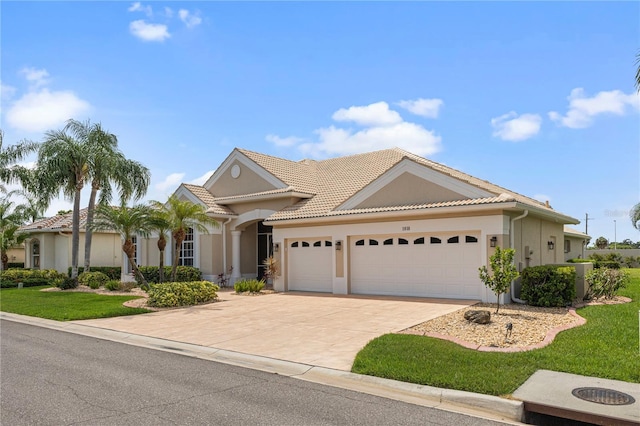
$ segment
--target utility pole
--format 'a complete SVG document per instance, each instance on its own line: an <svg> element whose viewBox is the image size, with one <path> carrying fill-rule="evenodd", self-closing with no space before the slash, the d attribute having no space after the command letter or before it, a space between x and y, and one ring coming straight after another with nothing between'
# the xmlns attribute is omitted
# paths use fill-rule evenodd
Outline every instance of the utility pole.
<svg viewBox="0 0 640 426"><path fill-rule="evenodd" d="M614 222L614 250L617 250L617 223L615 219Z"/></svg>
<svg viewBox="0 0 640 426"><path fill-rule="evenodd" d="M589 235L588 234L588 224L589 220L593 220L593 218L589 218L589 214L587 212L585 215L585 234Z"/></svg>

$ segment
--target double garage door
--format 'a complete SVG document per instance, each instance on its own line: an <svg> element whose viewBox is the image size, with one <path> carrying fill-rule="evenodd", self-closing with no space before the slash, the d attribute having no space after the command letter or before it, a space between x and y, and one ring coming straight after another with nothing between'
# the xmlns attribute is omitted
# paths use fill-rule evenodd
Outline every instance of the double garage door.
<svg viewBox="0 0 640 426"><path fill-rule="evenodd" d="M425 297L481 299L483 287L478 278L478 269L481 264L481 254L478 234L457 234L384 236L373 236L351 237L348 256L350 281L350 292L354 294L389 295ZM326 292L333 292L333 263L334 249L329 238L290 240L287 245L288 253L288 290Z"/></svg>

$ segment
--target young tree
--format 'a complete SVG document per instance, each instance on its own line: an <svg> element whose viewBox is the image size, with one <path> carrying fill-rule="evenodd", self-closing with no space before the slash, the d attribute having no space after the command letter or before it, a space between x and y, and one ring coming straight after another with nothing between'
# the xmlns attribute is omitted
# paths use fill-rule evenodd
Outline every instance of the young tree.
<svg viewBox="0 0 640 426"><path fill-rule="evenodd" d="M153 228L152 216L153 212L149 206L143 205L137 205L133 207L128 207L123 204L119 207L113 207L106 205L98 205L96 209L96 214L92 226L94 231L112 230L119 233L123 242L122 248L134 273L140 282L142 288L147 289L149 288L147 281L139 270L134 260L135 254L135 248L132 238L135 235L140 235L144 237L148 237Z"/></svg>
<svg viewBox="0 0 640 426"><path fill-rule="evenodd" d="M82 122L73 119L68 121L65 130L69 132L83 144L93 148L89 150L88 165L88 179L91 185L91 191L87 211L85 242L84 271L90 271L90 264L92 237L91 225L93 221L97 195L100 191L99 204L106 204L110 202L112 197L112 182L116 185L120 193L120 198L127 200L131 198L136 200L145 195L150 181L150 173L148 169L136 161L128 160L118 148L118 142L116 136L102 128L101 123L91 123L89 120Z"/></svg>
<svg viewBox="0 0 640 426"><path fill-rule="evenodd" d="M594 244L599 249L606 249L609 243L607 239L604 237L602 236L597 238Z"/></svg>
<svg viewBox="0 0 640 426"><path fill-rule="evenodd" d="M633 226L638 230L640 230L640 203L638 203L631 209L630 214L630 218Z"/></svg>
<svg viewBox="0 0 640 426"><path fill-rule="evenodd" d="M479 268L479 276L482 282L496 294L498 299L496 313L498 313L500 305L500 296L509 292L510 288L511 282L517 278L519 274L513 262L515 250L510 248L504 250L497 246L494 253L490 258L490 263L491 271L490 273L485 265Z"/></svg>
<svg viewBox="0 0 640 426"><path fill-rule="evenodd" d="M182 201L173 194L164 205L156 201L152 204L157 208L165 212L166 218L169 224L173 240L173 255L171 281L175 281L176 277L177 268L180 256L180 250L188 229L192 228L204 233L208 233L207 225L215 227L219 226L218 222L206 214L205 208L201 205L193 203L189 201Z"/></svg>

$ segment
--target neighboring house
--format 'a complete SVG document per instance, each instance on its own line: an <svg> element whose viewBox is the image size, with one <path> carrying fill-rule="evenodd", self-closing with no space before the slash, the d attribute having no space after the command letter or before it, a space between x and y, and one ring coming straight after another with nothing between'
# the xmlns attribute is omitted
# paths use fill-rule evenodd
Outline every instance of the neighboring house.
<svg viewBox="0 0 640 426"><path fill-rule="evenodd" d="M25 242L25 267L37 269L54 269L66 274L71 264L72 253L71 249L72 223L72 213L47 218L42 219L21 227L21 231L29 232L30 236ZM92 237L91 266L123 266L122 245L120 235L114 232L101 232L94 232ZM80 210L80 242L78 256L79 256L78 265L83 267L84 261L84 249L86 218L87 208Z"/></svg>
<svg viewBox="0 0 640 426"><path fill-rule="evenodd" d="M24 263L25 255L25 245L21 244L18 246L10 248L7 251L8 260L9 264L16 263Z"/></svg>
<svg viewBox="0 0 640 426"><path fill-rule="evenodd" d="M231 283L239 279L263 277L263 260L272 254L280 267L273 286L278 291L310 291L340 294L361 294L473 299L495 301L495 296L478 278L478 267L487 264L495 246L515 248L518 270L528 266L563 262L564 224L579 224L578 220L555 211L549 205L397 148L319 161L309 160L293 161L240 149L234 149L203 186L181 184L174 194L180 198L202 204L221 225L207 235L190 230L181 251L180 264L199 266L205 278L212 280L231 268ZM157 238L140 241L137 255L142 265L158 265ZM171 248L168 244L164 262L171 263Z"/></svg>
<svg viewBox="0 0 640 426"><path fill-rule="evenodd" d="M564 260L567 260L577 258L585 258L585 250L591 238L589 235L567 226L564 226Z"/></svg>

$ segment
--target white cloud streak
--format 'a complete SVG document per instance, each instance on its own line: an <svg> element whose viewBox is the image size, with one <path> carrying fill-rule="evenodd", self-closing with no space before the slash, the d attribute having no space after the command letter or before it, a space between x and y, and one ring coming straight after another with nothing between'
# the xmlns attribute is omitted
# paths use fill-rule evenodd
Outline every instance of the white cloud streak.
<svg viewBox="0 0 640 426"><path fill-rule="evenodd" d="M516 112L512 111L501 116L491 119L491 124L494 130L492 135L503 140L516 142L528 139L539 133L541 127L542 119L539 114L523 114L519 116Z"/></svg>
<svg viewBox="0 0 640 426"><path fill-rule="evenodd" d="M402 122L401 116L395 111L389 109L389 105L383 101L364 106L352 106L347 109L341 108L332 115L333 120L338 121L350 121L363 126L385 126L394 125Z"/></svg>
<svg viewBox="0 0 640 426"><path fill-rule="evenodd" d="M568 97L569 105L567 113L564 116L557 112L553 111L549 112L549 118L562 126L574 129L590 127L593 123L596 116L606 114L622 116L632 109L640 110L640 96L636 93L626 94L619 90L602 91L591 97L587 96L583 88L574 88Z"/></svg>
<svg viewBox="0 0 640 426"><path fill-rule="evenodd" d="M428 118L437 118L439 114L439 111L443 104L443 101L440 99L431 99L420 98L413 100L402 100L396 104L402 108L407 110L413 114L421 116Z"/></svg>
<svg viewBox="0 0 640 426"><path fill-rule="evenodd" d="M151 6L143 6L141 2L134 2L127 10L130 12L142 12L146 14L146 15L150 17L153 15L153 11Z"/></svg>
<svg viewBox="0 0 640 426"><path fill-rule="evenodd" d="M265 137L267 141L272 143L277 146L282 147L290 147L304 141L302 140L304 139L293 136L282 138L274 134L270 134Z"/></svg>
<svg viewBox="0 0 640 426"><path fill-rule="evenodd" d="M189 182L188 183L201 186L208 181L215 171L216 170L210 170L201 176Z"/></svg>
<svg viewBox="0 0 640 426"><path fill-rule="evenodd" d="M162 42L166 39L171 37L167 26L163 24L158 24L148 23L143 20L138 20L130 22L129 28L132 35L144 41Z"/></svg>
<svg viewBox="0 0 640 426"><path fill-rule="evenodd" d="M185 24L187 28L191 29L201 24L202 20L197 14L193 14L185 9L179 9L178 15L181 21Z"/></svg>
<svg viewBox="0 0 640 426"><path fill-rule="evenodd" d="M31 67L26 67L19 71L25 78L29 83L32 88L37 88L49 84L49 74L46 69L38 69Z"/></svg>
<svg viewBox="0 0 640 426"><path fill-rule="evenodd" d="M168 175L164 180L154 185L155 189L164 194L168 194L173 192L179 185L182 181L186 173L173 173Z"/></svg>

